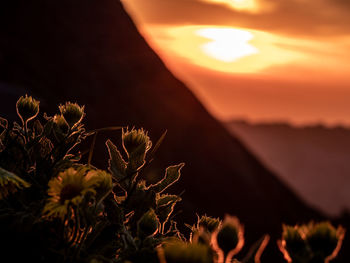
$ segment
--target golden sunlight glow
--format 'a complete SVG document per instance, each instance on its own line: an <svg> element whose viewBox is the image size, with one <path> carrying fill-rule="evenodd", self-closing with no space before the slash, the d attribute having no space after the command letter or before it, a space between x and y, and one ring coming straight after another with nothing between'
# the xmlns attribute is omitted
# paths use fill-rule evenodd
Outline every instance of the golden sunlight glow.
<svg viewBox="0 0 350 263"><path fill-rule="evenodd" d="M213 41L202 45L201 47L204 52L210 56L222 61L226 62L230 62L237 61L239 58L258 53L259 51L253 46L247 43L253 39L253 34L248 31L230 28L205 28L203 29L199 29L196 33L200 36L208 38L213 40Z"/></svg>
<svg viewBox="0 0 350 263"><path fill-rule="evenodd" d="M289 47L296 45L300 42L289 38L283 37L260 31L247 29L215 26L187 26L171 27L161 26L149 28L149 33L155 41L152 45L166 61L182 60L203 67L218 71L232 73L250 73L259 72L272 67L290 63L294 61L308 60L308 58L305 54ZM313 42L313 48L317 47Z"/></svg>
<svg viewBox="0 0 350 263"><path fill-rule="evenodd" d="M258 11L259 7L259 6L256 0L205 0L203 1L214 3L221 3L231 7L232 8L238 10L255 12Z"/></svg>

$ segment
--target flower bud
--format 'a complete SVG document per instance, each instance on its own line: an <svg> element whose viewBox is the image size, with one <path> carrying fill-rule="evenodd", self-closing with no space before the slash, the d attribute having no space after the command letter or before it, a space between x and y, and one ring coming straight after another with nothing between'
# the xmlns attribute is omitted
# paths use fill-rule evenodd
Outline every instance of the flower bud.
<svg viewBox="0 0 350 263"><path fill-rule="evenodd" d="M67 134L69 130L69 126L65 119L62 115L55 115L53 119L54 125L55 125L55 129L62 133L63 134Z"/></svg>
<svg viewBox="0 0 350 263"><path fill-rule="evenodd" d="M141 237L146 237L155 235L157 233L159 225L160 224L158 218L153 209L150 209L149 211L144 214L138 222L137 224L138 234Z"/></svg>
<svg viewBox="0 0 350 263"><path fill-rule="evenodd" d="M218 232L216 238L217 244L224 254L224 255L228 255L228 253L233 251L236 250L235 255L240 250L243 245L243 229L239 222L238 218L230 216L226 216L222 226L221 227Z"/></svg>
<svg viewBox="0 0 350 263"><path fill-rule="evenodd" d="M280 249L286 259L296 261L308 258L310 254L308 250L307 245L304 239L306 228L306 226L293 226L283 225L282 241L281 242Z"/></svg>
<svg viewBox="0 0 350 263"><path fill-rule="evenodd" d="M206 230L211 233L215 231L219 226L221 224L221 220L218 218L214 218L206 216L202 216L201 218L198 218L197 228L201 228L202 227Z"/></svg>
<svg viewBox="0 0 350 263"><path fill-rule="evenodd" d="M123 147L126 152L128 156L128 161L127 170L132 173L137 172L144 164L147 151L150 149L152 144L147 134L143 129L136 130L135 128L130 131L126 130L125 132L123 129L122 139Z"/></svg>
<svg viewBox="0 0 350 263"><path fill-rule="evenodd" d="M152 143L147 133L142 128L140 129L133 129L130 131L126 130L125 132L123 129L122 140L123 146L125 150L128 154L129 156L136 152L138 152L141 154L145 154L151 147Z"/></svg>
<svg viewBox="0 0 350 263"><path fill-rule="evenodd" d="M317 256L321 258L325 258L329 256L333 253L337 247L339 241L343 237L339 234L341 227L337 229L328 222L322 222L317 224L311 224L308 232L306 236L306 239L312 252Z"/></svg>
<svg viewBox="0 0 350 263"><path fill-rule="evenodd" d="M21 119L23 123L24 124L25 124L30 120L31 120L36 117L39 112L39 106L40 102L34 99L30 96L25 95L25 97L21 96L18 101L17 100L16 107L17 113Z"/></svg>
<svg viewBox="0 0 350 263"><path fill-rule="evenodd" d="M65 105L61 105L60 104L59 109L64 118L68 124L70 128L72 128L81 122L84 116L84 106L80 106L76 103L66 102L66 104Z"/></svg>

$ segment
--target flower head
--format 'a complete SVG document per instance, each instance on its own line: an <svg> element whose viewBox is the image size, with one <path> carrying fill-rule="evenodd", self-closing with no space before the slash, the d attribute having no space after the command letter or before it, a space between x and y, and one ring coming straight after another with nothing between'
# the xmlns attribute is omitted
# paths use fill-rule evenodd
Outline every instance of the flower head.
<svg viewBox="0 0 350 263"><path fill-rule="evenodd" d="M30 96L25 95L25 97L21 96L18 100L16 104L16 107L17 113L21 119L23 123L24 124L25 124L30 120L31 120L36 117L39 112L39 106L40 102L34 99Z"/></svg>
<svg viewBox="0 0 350 263"><path fill-rule="evenodd" d="M341 245L342 240L344 236L344 230L341 226L337 229L328 222L321 222L316 224L312 223L310 225L308 228L309 230L306 234L306 240L311 250L316 256L320 256L321 258L325 258L329 256L333 258L337 255L337 247Z"/></svg>
<svg viewBox="0 0 350 263"><path fill-rule="evenodd" d="M122 138L123 146L125 150L128 154L129 156L137 151L144 154L151 148L152 144L152 143L147 133L142 128L140 129L134 129L134 128L130 131L126 130L126 131L123 130Z"/></svg>
<svg viewBox="0 0 350 263"><path fill-rule="evenodd" d="M308 258L310 253L308 249L307 244L304 239L305 237L305 231L307 231L307 227L305 225L301 226L296 225L296 226L283 225L282 239L279 243L279 247L285 258L290 263L292 260L297 261L303 258Z"/></svg>
<svg viewBox="0 0 350 263"><path fill-rule="evenodd" d="M147 151L152 147L152 143L146 132L142 129L137 129L139 130L133 128L131 131L125 130L123 129L122 137L122 141L123 147L127 155L129 160L128 164L127 169L135 172L139 170L145 163L145 159Z"/></svg>
<svg viewBox="0 0 350 263"><path fill-rule="evenodd" d="M159 220L154 210L152 209L149 210L149 211L144 214L138 222L137 224L138 234L139 236L144 237L152 236L156 234L158 230L158 228L160 224Z"/></svg>
<svg viewBox="0 0 350 263"><path fill-rule="evenodd" d="M205 215L199 218L198 217L197 227L198 229L202 227L207 231L211 233L215 231L220 225L221 224L221 220L219 218L215 218L209 217Z"/></svg>
<svg viewBox="0 0 350 263"><path fill-rule="evenodd" d="M77 169L71 168L59 173L57 177L51 179L48 184L49 187L48 192L49 197L47 202L43 210L44 216L49 218L54 217L64 218L68 211L68 207L71 205L76 206L80 204L87 193L95 194L96 192L94 188L96 184L96 180L92 180L86 176L87 168L85 167L81 167Z"/></svg>
<svg viewBox="0 0 350 263"><path fill-rule="evenodd" d="M81 122L84 116L84 106L80 106L76 103L66 102L66 104L65 105L61 105L60 104L59 109L64 118L68 124L70 128L72 128Z"/></svg>
<svg viewBox="0 0 350 263"><path fill-rule="evenodd" d="M67 134L69 130L69 126L67 122L63 116L64 115L60 115L56 114L53 118L54 125L56 130L57 130L63 134Z"/></svg>
<svg viewBox="0 0 350 263"><path fill-rule="evenodd" d="M192 227L191 240L194 243L198 243L203 244L210 245L212 237L213 232L217 230L221 224L221 220L218 218L213 218L205 215L197 218L197 225Z"/></svg>
<svg viewBox="0 0 350 263"><path fill-rule="evenodd" d="M232 216L226 215L222 225L218 231L217 235L216 236L216 240L217 248L218 248L225 254L223 255L228 255L229 253L233 255L238 253L241 249L243 246L244 241L243 234L243 228L240 223L238 219L238 218Z"/></svg>
<svg viewBox="0 0 350 263"><path fill-rule="evenodd" d="M107 173L106 171L100 170L91 170L86 174L86 179L90 181L95 185L96 197L98 200L104 196L111 191L113 187L112 178L111 174Z"/></svg>
<svg viewBox="0 0 350 263"><path fill-rule="evenodd" d="M26 188L30 186L31 185L13 173L6 170L0 167L0 200L6 198L10 193L14 193L18 191L19 189Z"/></svg>

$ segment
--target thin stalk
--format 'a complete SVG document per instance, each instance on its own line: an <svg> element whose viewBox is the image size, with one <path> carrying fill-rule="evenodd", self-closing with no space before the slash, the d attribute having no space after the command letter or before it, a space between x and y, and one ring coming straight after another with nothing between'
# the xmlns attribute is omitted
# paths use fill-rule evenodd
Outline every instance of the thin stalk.
<svg viewBox="0 0 350 263"><path fill-rule="evenodd" d="M92 159L93 153L95 146L96 141L98 132L96 131L94 134L93 140L91 145L90 148L88 159L88 162L87 163L89 167L91 165L91 161Z"/></svg>

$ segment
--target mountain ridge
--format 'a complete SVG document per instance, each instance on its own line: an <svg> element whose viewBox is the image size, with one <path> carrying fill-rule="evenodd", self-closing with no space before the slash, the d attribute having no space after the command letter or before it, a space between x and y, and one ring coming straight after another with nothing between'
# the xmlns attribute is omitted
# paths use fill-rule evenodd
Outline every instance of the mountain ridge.
<svg viewBox="0 0 350 263"><path fill-rule="evenodd" d="M287 123L277 122L268 123L264 122L258 123L252 123L241 120L234 120L226 123L227 128L234 134L239 137L248 148L264 163L277 174L302 196L306 201L332 216L338 216L346 209L350 210L349 196L347 196L348 190L346 186L350 186L350 181L347 176L350 172L350 166L348 163L350 156L350 129L343 126L336 126L330 127L320 124L313 124L301 126L295 126Z"/></svg>

